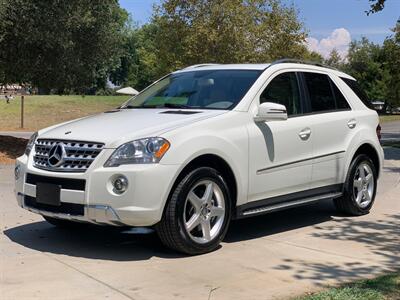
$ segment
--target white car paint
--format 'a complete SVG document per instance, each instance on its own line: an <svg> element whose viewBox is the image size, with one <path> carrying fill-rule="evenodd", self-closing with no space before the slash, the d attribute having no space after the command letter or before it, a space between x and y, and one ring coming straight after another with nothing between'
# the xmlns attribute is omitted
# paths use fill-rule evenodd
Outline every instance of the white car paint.
<svg viewBox="0 0 400 300"><path fill-rule="evenodd" d="M43 170L33 166L34 149L29 156L23 155L15 162L20 168L21 175L16 181L16 195L20 206L38 213L55 217L98 223L121 224L136 226L149 226L159 222L173 185L179 174L189 162L203 154L212 154L220 157L230 166L235 177L237 193L236 202L238 206L265 199L343 182L352 158L360 145L367 143L376 148L382 166L383 153L375 132L378 121L376 112L368 109L339 77L352 78L342 72L315 66L292 63L283 63L274 65L207 65L184 69L176 72L186 72L195 70L234 69L255 69L264 71L233 110L199 110L197 114L187 115L167 114L163 112L177 109L128 109L96 115L68 122L39 131L39 138L46 139L89 141L105 143L105 147L85 173L62 173ZM260 94L273 78L284 72L313 72L328 74L345 96L353 110L347 111L305 115L280 121L254 122L258 111ZM87 181L84 191L62 189L60 201L85 205L85 215L79 218L30 208L24 205L23 195L36 196L36 186L25 182L27 173L57 178L83 179ZM170 142L170 148L158 164L135 164L106 168L104 164L116 148L125 143L136 139L155 136L164 138ZM114 193L110 187L110 180L117 174L125 175L129 182L128 190L120 195ZM302 140L298 135L304 130L311 135L307 140ZM350 130L347 123L354 119L358 125ZM338 153L327 157L323 156L329 153Z"/></svg>

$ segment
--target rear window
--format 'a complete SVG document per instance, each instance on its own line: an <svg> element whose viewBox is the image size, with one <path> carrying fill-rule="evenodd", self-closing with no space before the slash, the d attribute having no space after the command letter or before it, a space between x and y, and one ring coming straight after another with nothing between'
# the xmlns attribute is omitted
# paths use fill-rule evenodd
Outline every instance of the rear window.
<svg viewBox="0 0 400 300"><path fill-rule="evenodd" d="M350 79L341 77L341 78L350 88L367 107L371 109L374 109L372 104L366 93L364 92L357 82L357 81Z"/></svg>

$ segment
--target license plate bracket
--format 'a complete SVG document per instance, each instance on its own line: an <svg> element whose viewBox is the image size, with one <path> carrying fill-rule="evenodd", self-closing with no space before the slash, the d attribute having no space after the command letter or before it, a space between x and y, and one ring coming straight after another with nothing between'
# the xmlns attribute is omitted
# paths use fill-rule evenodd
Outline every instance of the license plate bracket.
<svg viewBox="0 0 400 300"><path fill-rule="evenodd" d="M44 183L38 182L36 185L36 202L38 203L55 206L59 206L61 205L60 198L61 190L61 186L56 184Z"/></svg>

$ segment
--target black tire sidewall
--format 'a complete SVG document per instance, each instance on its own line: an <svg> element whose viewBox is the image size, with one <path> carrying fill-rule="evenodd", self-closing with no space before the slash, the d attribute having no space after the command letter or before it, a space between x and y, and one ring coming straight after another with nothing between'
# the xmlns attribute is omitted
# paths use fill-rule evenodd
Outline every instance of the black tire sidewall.
<svg viewBox="0 0 400 300"><path fill-rule="evenodd" d="M224 179L215 169L207 167L201 167L191 172L182 180L181 184L182 188L178 191L176 207L177 212L176 214L179 233L182 238L184 243L191 248L201 252L206 251L211 251L217 247L224 237L227 231L231 216L231 199L228 187ZM223 225L217 237L207 243L202 244L194 242L187 232L184 225L184 210L186 198L193 186L203 180L211 180L220 187L225 199L225 216Z"/></svg>
<svg viewBox="0 0 400 300"><path fill-rule="evenodd" d="M360 154L353 160L350 166L350 171L346 180L345 193L350 201L352 206L356 209L359 214L365 214L369 213L369 212L372 207L374 203L377 189L377 174L376 169L371 159L367 156L363 154ZM354 196L353 191L354 177L358 167L362 163L367 163L370 167L372 171L374 180L374 188L371 202L368 206L363 208L358 205Z"/></svg>

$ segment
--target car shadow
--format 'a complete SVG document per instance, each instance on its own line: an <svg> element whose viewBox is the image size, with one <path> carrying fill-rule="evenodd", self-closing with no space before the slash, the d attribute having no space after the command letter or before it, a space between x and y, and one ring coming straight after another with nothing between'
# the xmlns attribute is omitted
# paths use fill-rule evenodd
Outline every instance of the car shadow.
<svg viewBox="0 0 400 300"><path fill-rule="evenodd" d="M139 233L141 229L134 229L93 226L92 225L68 229L57 228L44 221L21 225L4 230L4 234L12 241L30 249L38 251L84 258L118 261L146 260L155 257L170 259L182 258L187 256L170 250L163 246L156 233L150 229ZM331 216L334 212L333 205L328 202L298 208L257 217L233 221L224 242L229 243L238 242L275 234L280 232L293 230L303 227L319 224L331 220Z"/></svg>
<svg viewBox="0 0 400 300"><path fill-rule="evenodd" d="M332 201L327 200L316 203L263 215L233 221L224 240L226 242L231 243L260 238L261 237L269 236L283 232L285 232L322 223L332 220L332 216L337 216L338 214L333 205Z"/></svg>
<svg viewBox="0 0 400 300"><path fill-rule="evenodd" d="M398 272L400 269L400 215L396 214L386 214L378 219L370 220L363 218L339 218L326 224L314 226L310 236L322 240L331 240L346 246L348 242L357 242L358 246L345 248L342 249L345 254L350 261L343 263L335 261L321 263L321 262L303 259L295 259L289 258L284 260L283 263L275 267L276 270L281 270L285 272L290 271L294 280L303 280L312 281L319 286L326 286L326 283L332 280L336 282L343 283L359 278L390 272Z"/></svg>
<svg viewBox="0 0 400 300"><path fill-rule="evenodd" d="M22 225L5 230L4 234L12 241L30 249L38 251L77 257L82 257L90 259L96 259L118 261L123 261L146 260L152 257L160 257L168 259L183 257L183 255L163 247L154 231L147 232L142 234L133 232L128 228L119 228L90 225L72 228L59 228L42 221Z"/></svg>

